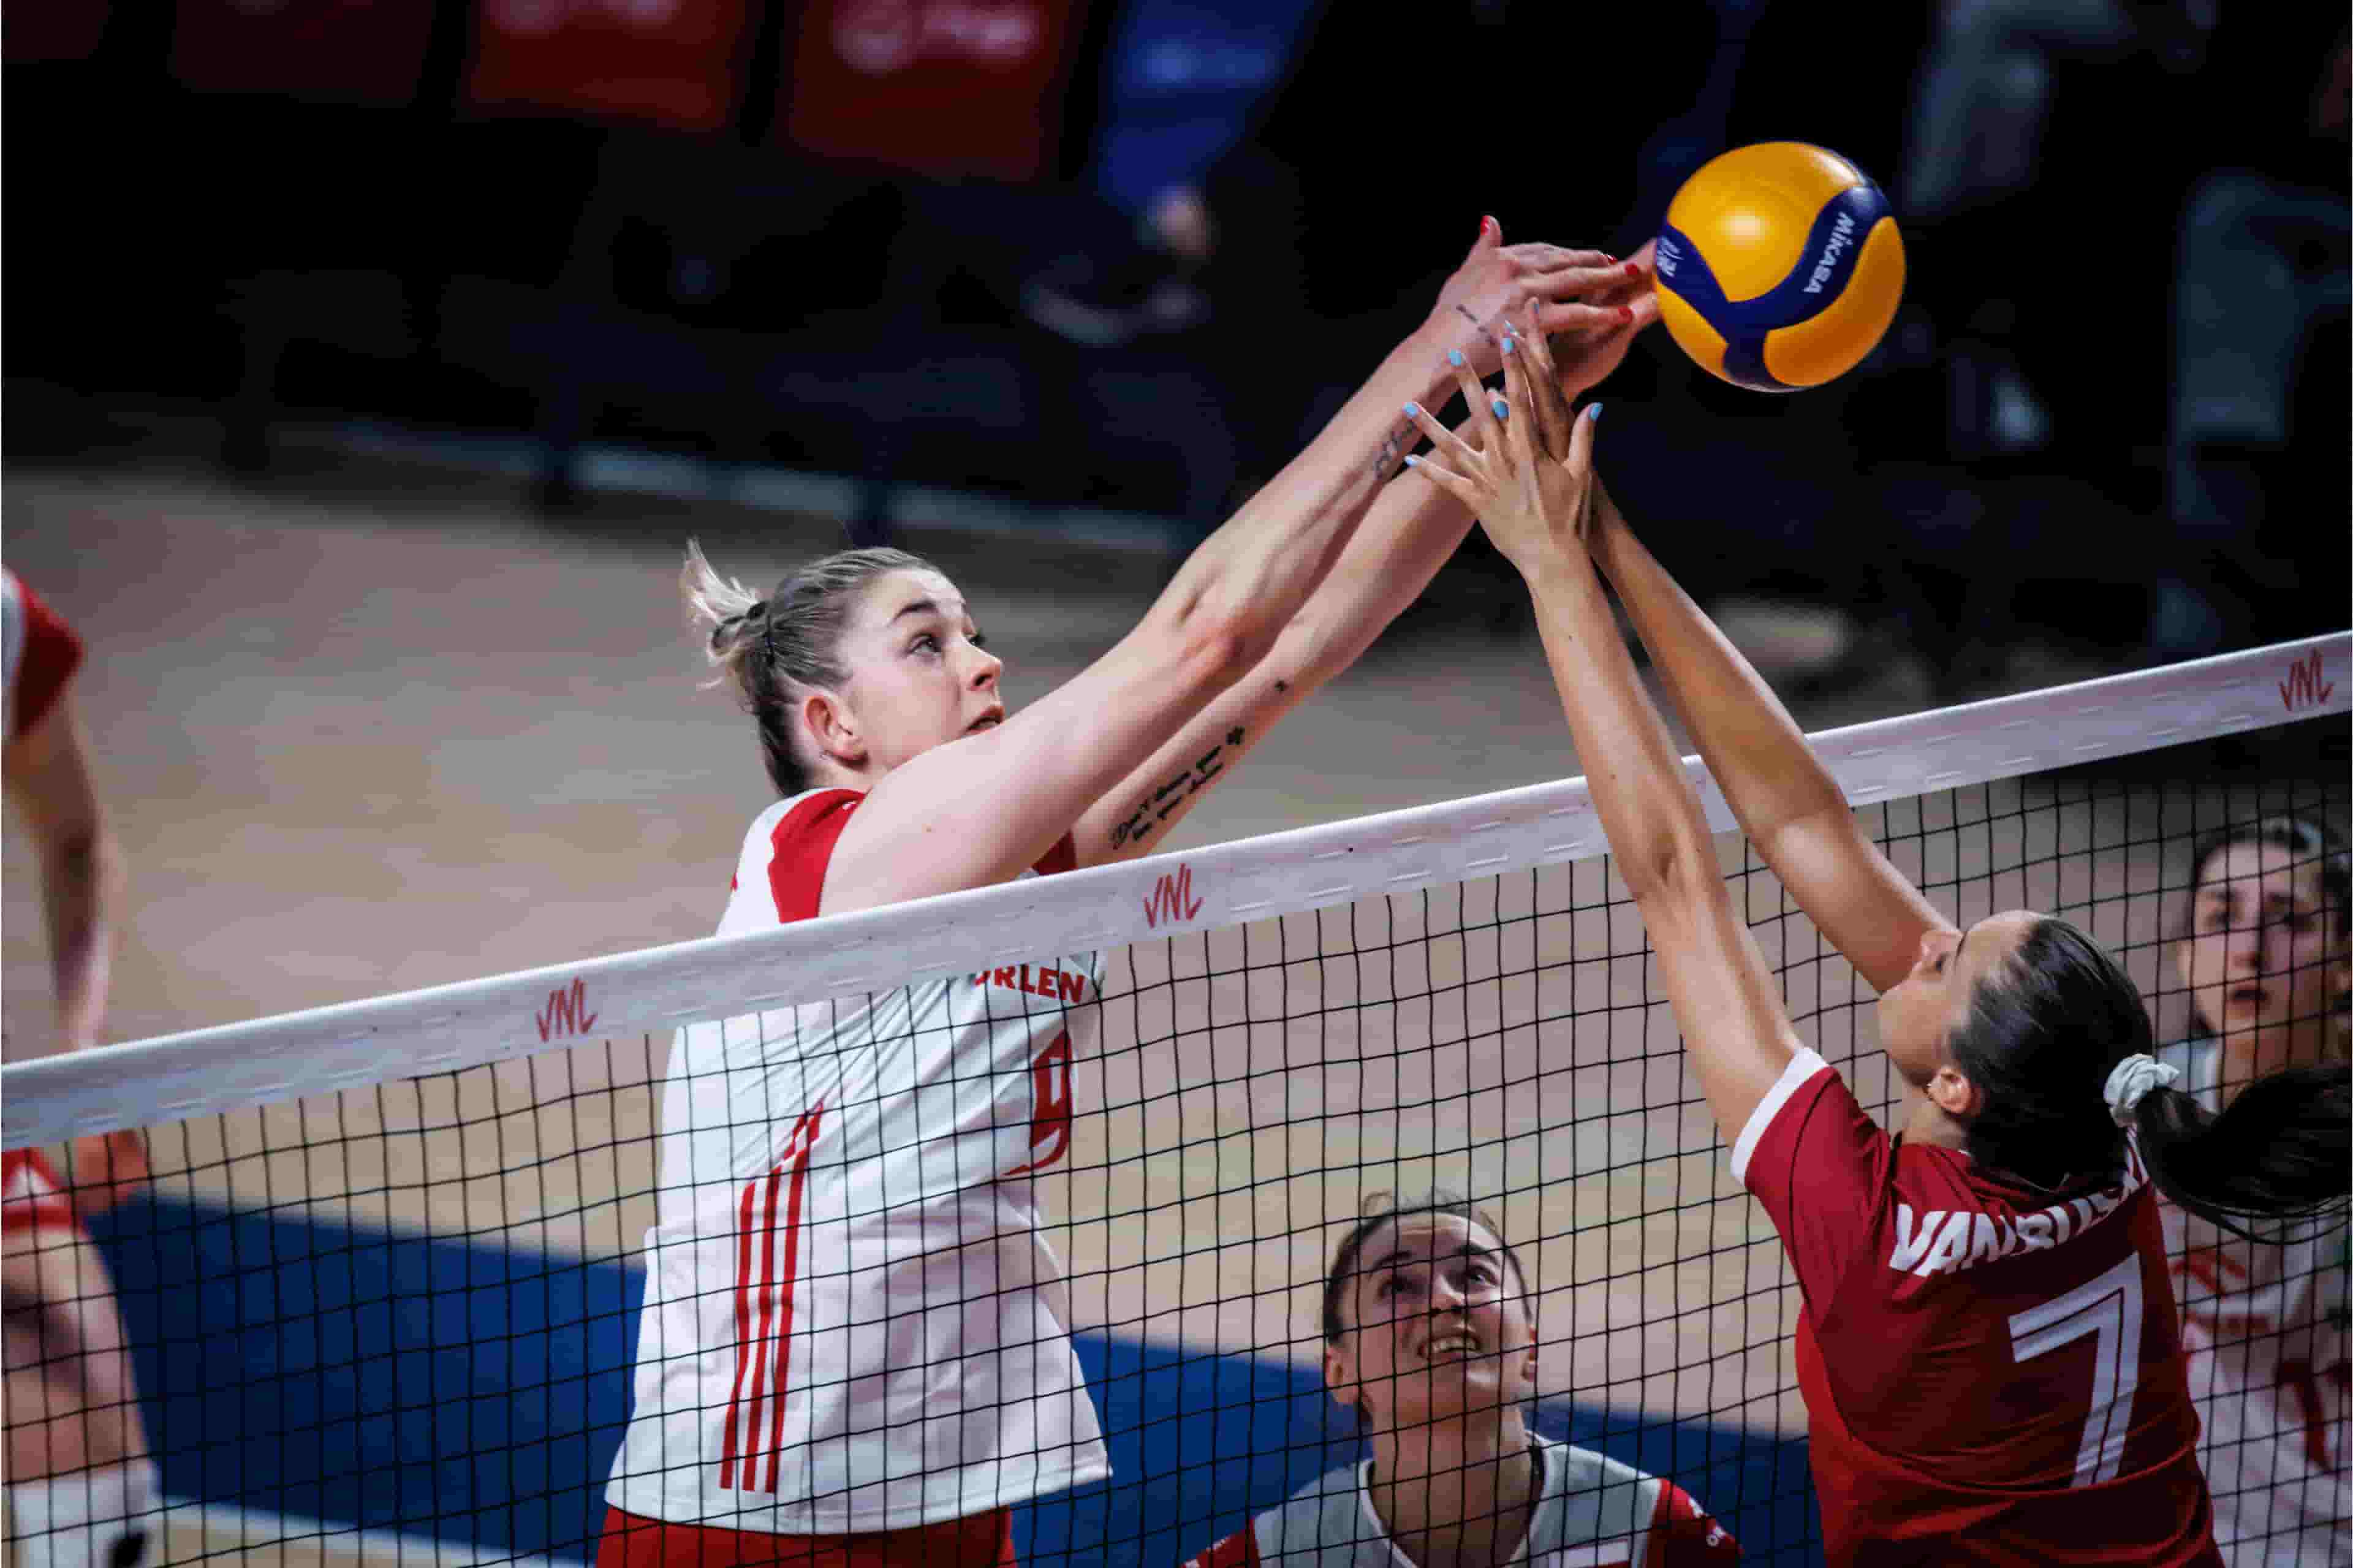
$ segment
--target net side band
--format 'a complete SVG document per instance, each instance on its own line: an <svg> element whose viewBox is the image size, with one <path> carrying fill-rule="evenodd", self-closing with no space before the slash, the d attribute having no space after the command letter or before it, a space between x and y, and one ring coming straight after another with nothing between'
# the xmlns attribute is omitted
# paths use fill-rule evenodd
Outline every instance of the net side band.
<svg viewBox="0 0 2353 1568"><path fill-rule="evenodd" d="M1203 931L1606 853L1603 831L1580 777L804 922L747 936L704 939L0 1067L0 1146L13 1148L505 1060L570 1041L667 1030L691 1022L965 974L1176 933ZM1863 806L2353 710L2350 631L2168 667L1825 731L1811 739L1851 804ZM1684 761L1716 832L1737 826L1697 758Z"/></svg>

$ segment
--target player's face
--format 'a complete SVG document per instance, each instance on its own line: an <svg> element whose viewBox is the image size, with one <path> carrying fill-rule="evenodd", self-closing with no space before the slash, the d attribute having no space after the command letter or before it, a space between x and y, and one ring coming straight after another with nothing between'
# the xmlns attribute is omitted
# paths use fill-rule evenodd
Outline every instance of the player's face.
<svg viewBox="0 0 2353 1568"><path fill-rule="evenodd" d="M2279 845L2238 843L2211 856L2193 896L2189 939L2176 949L2177 970L2205 1028L2230 1040L2247 1032L2279 1036L2274 1043L2285 1047L2291 1036L2318 1039L2343 1026L2337 1014L2353 977L2353 945L2327 900L2318 866Z"/></svg>
<svg viewBox="0 0 2353 1568"><path fill-rule="evenodd" d="M1456 1215L1413 1215L1378 1228L1364 1240L1339 1307L1345 1330L1339 1344L1326 1347L1325 1377L1336 1400L1361 1405L1371 1426L1393 1429L1494 1408L1526 1398L1533 1387L1535 1356L1531 1305L1499 1241L1482 1227Z"/></svg>
<svg viewBox="0 0 2353 1568"><path fill-rule="evenodd" d="M1897 1071L1915 1088L1925 1087L1939 1068L1947 1064L1947 1044L1967 1017L1977 982L2006 965L2041 917L2031 911L2015 910L1987 917L1964 931L1937 928L1923 935L1911 972L1879 998L1877 1018L1882 1043Z"/></svg>
<svg viewBox="0 0 2353 1568"><path fill-rule="evenodd" d="M849 674L840 698L874 778L939 745L993 726L1006 716L997 684L1003 663L986 650L984 638L955 585L936 572L909 569L885 573L867 586L844 629L839 653Z"/></svg>

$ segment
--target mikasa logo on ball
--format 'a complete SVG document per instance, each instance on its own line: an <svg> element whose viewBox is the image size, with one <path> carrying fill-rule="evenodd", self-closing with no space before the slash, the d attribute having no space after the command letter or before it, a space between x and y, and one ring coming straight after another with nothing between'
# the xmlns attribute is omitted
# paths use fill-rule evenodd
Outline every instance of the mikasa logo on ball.
<svg viewBox="0 0 2353 1568"><path fill-rule="evenodd" d="M1657 240L1654 260L1658 272L1668 277L1673 276L1681 258L1681 251L1671 239L1662 236Z"/></svg>
<svg viewBox="0 0 2353 1568"><path fill-rule="evenodd" d="M1815 268L1803 291L1810 294L1819 293L1827 280L1841 251L1852 242L1854 222L1851 215L1841 212L1838 216L1821 259Z"/></svg>

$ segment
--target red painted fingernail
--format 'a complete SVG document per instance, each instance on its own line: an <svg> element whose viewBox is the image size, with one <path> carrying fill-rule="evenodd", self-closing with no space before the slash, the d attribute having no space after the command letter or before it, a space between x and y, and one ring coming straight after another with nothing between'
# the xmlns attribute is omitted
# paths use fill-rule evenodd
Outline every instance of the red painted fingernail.
<svg viewBox="0 0 2353 1568"><path fill-rule="evenodd" d="M1629 261L1624 264L1624 271L1629 278L1639 278L1641 274L1642 269L1639 263Z"/></svg>
<svg viewBox="0 0 2353 1568"><path fill-rule="evenodd" d="M1496 220L1491 216L1482 216L1481 222L1481 233L1482 237L1497 228Z"/></svg>
<svg viewBox="0 0 2353 1568"><path fill-rule="evenodd" d="M1603 253L1605 264L1615 265L1617 260L1615 257L1609 253Z"/></svg>
<svg viewBox="0 0 2353 1568"><path fill-rule="evenodd" d="M1634 314L1630 307L1621 306L1618 308L1619 319L1621 324L1630 322L1634 318Z"/></svg>

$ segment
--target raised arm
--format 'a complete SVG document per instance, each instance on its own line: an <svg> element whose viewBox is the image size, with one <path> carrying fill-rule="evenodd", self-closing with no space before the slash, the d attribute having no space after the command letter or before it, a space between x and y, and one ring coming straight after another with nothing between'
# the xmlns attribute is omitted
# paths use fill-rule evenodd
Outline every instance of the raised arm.
<svg viewBox="0 0 2353 1568"><path fill-rule="evenodd" d="M1637 538L1597 481L1595 518L1588 541L1595 563L1606 573L1748 839L1813 922L1875 989L1884 991L1903 979L1914 963L1924 932L1951 925L1865 836L1836 784L1770 687Z"/></svg>
<svg viewBox="0 0 2353 1568"><path fill-rule="evenodd" d="M1446 349L1494 358L1479 321L1521 302L1563 300L1593 281L1578 255L1548 247L1504 247L1489 225L1473 254L1482 290L1446 300L1431 319L1453 335L1439 340L1426 325L1396 348L1305 450L1193 552L1134 631L1077 678L997 727L934 748L892 770L872 789L842 834L828 866L821 910L829 914L1006 880L1039 859L1087 809L1166 750L1212 701L1263 662L1296 614L1341 556L1371 503L1398 468L1409 436L1399 409L1447 384ZM1555 302L1552 321L1584 323L1590 307Z"/></svg>
<svg viewBox="0 0 2353 1568"><path fill-rule="evenodd" d="M47 712L0 750L0 773L10 803L36 847L52 975L57 1052L85 1049L100 1043L125 884L122 856L91 781L85 737L69 692L64 690ZM85 1212L94 1212L126 1195L147 1171L142 1137L128 1130L74 1141L71 1200Z"/></svg>
<svg viewBox="0 0 2353 1568"><path fill-rule="evenodd" d="M1620 871L1642 914L1670 1001L1723 1136L1735 1140L1799 1047L1777 986L1748 929L1734 910L1701 808L1664 721L1636 674L1582 539L1592 496L1593 409L1575 422L1566 460L1535 456L1530 433L1540 418L1526 377L1506 358L1509 411L1500 438L1477 450L1433 423L1423 426L1437 447L1421 468L1479 512L1491 537L1528 582L1543 641L1587 780Z"/></svg>
<svg viewBox="0 0 2353 1568"><path fill-rule="evenodd" d="M1418 475L1407 473L1385 487L1335 565L1251 673L1213 700L1135 772L1085 811L1073 833L1079 861L1082 866L1133 857L1157 847L1210 789L1222 783L1281 719L1353 664L1400 613L1416 601L1469 531L1473 516L1457 499ZM1556 363L1552 373L1571 396L1599 383L1621 362L1634 337L1658 316L1642 263L1630 266L1593 252L1572 253L1584 303L1546 309L1546 329L1564 328L1556 351L1537 340L1529 350ZM1469 305L1514 283L1513 253L1482 242L1449 285L1424 331L1430 363L1452 369L1451 385L1436 403L1459 391L1474 417L1485 407L1485 395L1473 368L1494 357L1502 331L1463 352Z"/></svg>
<svg viewBox="0 0 2353 1568"><path fill-rule="evenodd" d="M28 831L38 857L42 900L51 962L58 1051L82 1049L97 1043L107 998L111 953L123 882L121 858L92 786L81 731L69 693L60 692L52 707L23 733L8 741L0 760L9 801Z"/></svg>

